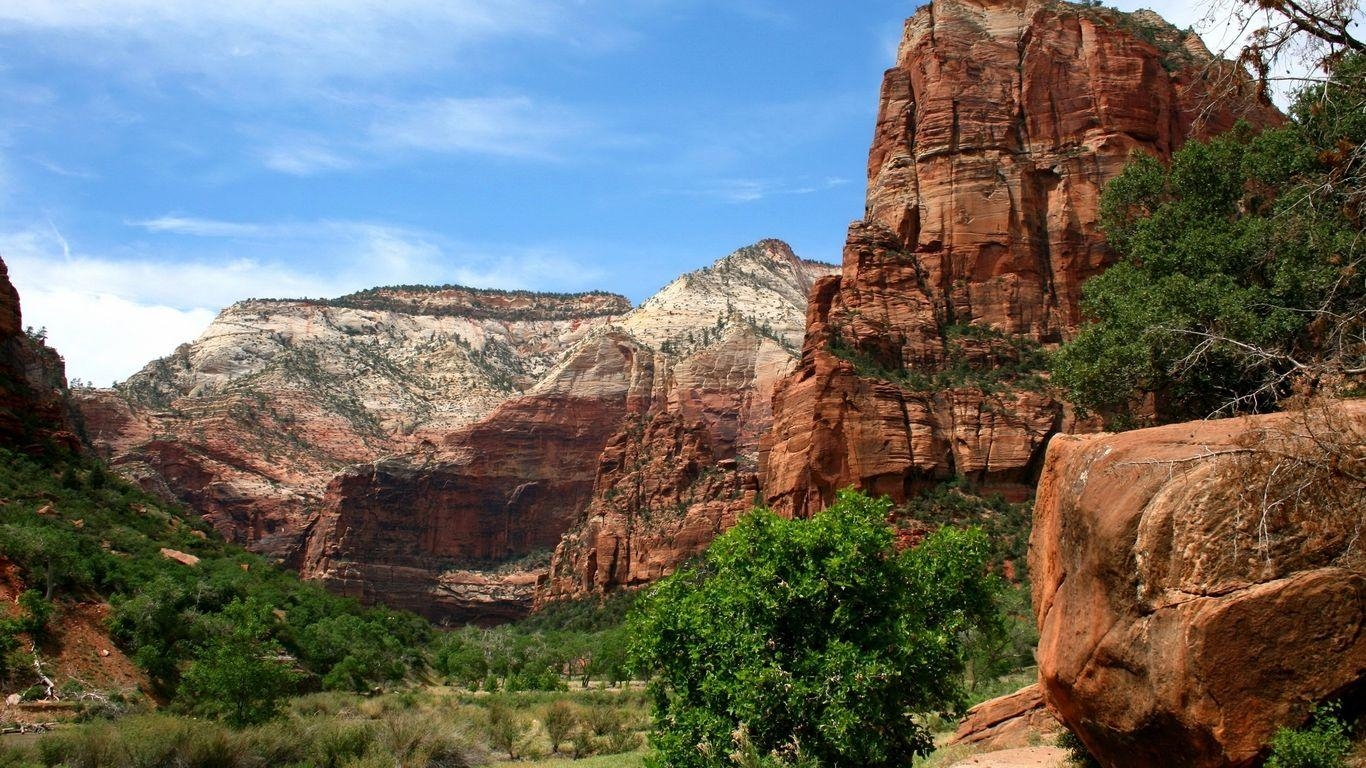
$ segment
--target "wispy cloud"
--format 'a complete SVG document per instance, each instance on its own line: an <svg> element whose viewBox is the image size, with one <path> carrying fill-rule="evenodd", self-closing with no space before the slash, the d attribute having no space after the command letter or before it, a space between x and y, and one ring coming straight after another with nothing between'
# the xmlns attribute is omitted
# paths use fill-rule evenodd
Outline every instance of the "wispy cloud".
<svg viewBox="0 0 1366 768"><path fill-rule="evenodd" d="M750 203L777 196L800 195L807 195L846 185L849 180L836 177L829 177L817 182L806 180L760 179L724 179L709 185L683 192L683 194L719 199L724 202L737 204Z"/></svg>
<svg viewBox="0 0 1366 768"><path fill-rule="evenodd" d="M399 106L385 113L370 129L371 140L376 149L413 150L440 153L466 153L518 158L549 159L557 157L563 145L569 140L584 136L591 128L590 123L570 109L518 96L502 98L446 98Z"/></svg>
<svg viewBox="0 0 1366 768"><path fill-rule="evenodd" d="M377 285L458 283L480 287L573 290L595 287L602 273L579 257L550 248L500 245L479 246L447 242L429 233L368 222L331 221L298 223L237 222L182 216L165 216L130 223L154 237L175 238L172 258L154 250L129 258L74 249L57 228L46 224L0 234L0 251L22 296L25 323L47 327L52 344L67 357L69 374L102 384L130 375L147 362L194 338L221 308L248 297L330 297ZM250 240L253 252L268 247L287 256L233 257L219 246ZM206 241L204 247L193 248L194 238ZM185 252L220 255L182 256Z"/></svg>
<svg viewBox="0 0 1366 768"><path fill-rule="evenodd" d="M326 172L340 171L352 168L357 164L355 160L344 156L336 150L326 147L321 139L311 145L277 146L262 148L259 152L262 164L269 170L295 176L311 176Z"/></svg>
<svg viewBox="0 0 1366 768"><path fill-rule="evenodd" d="M90 180L98 178L97 174L86 171L66 167L41 157L31 156L28 160L39 167L55 175L70 178L85 180Z"/></svg>
<svg viewBox="0 0 1366 768"><path fill-rule="evenodd" d="M341 104L330 135L264 129L257 125L244 130L260 145L255 154L266 169L294 176L306 176L399 164L416 155L465 156L523 161L555 162L586 156L592 149L619 145L624 141L619 132L602 125L577 110L550 100L519 95L501 96L446 97L405 101L352 98Z"/></svg>
<svg viewBox="0 0 1366 768"><path fill-rule="evenodd" d="M64 0L31 0L0 4L0 34L16 31L49 36L53 42L85 57L94 52L107 63L112 58L135 76L154 77L169 72L240 76L244 74L303 86L335 78L373 79L458 58L474 43L511 36L550 36L567 26L567 4L550 0L339 0L323 3L307 0L242 0L208 3L197 0L102 0L93 3Z"/></svg>

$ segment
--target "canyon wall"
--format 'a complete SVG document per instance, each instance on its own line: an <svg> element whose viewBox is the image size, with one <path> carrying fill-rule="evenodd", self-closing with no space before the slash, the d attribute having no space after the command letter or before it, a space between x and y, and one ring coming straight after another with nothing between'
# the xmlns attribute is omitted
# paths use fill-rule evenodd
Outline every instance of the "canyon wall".
<svg viewBox="0 0 1366 768"><path fill-rule="evenodd" d="M698 550L756 499L757 445L770 420L773 384L793 368L803 333L806 297L814 280L834 268L798 259L786 244L769 239L677 279L634 310L610 294L555 295L406 287L377 289L330 301L245 301L225 310L197 341L150 365L115 391L82 391L81 402L96 446L120 472L197 510L228 537L288 564L339 592L411 609L442 621L501 620L527 611L538 583L548 600L655 578ZM553 553L567 532L573 534L554 556L557 578L546 577ZM643 516L660 524L649 530L632 522ZM597 555L624 546L632 556ZM598 574L598 560L619 563Z"/></svg>
<svg viewBox="0 0 1366 768"><path fill-rule="evenodd" d="M54 449L81 450L79 418L70 402L62 358L47 346L38 331L31 332L23 324L19 295L9 279L7 267L0 258L0 445L30 453L40 453Z"/></svg>
<svg viewBox="0 0 1366 768"><path fill-rule="evenodd" d="M197 340L150 364L114 390L84 390L76 393L93 443L118 471L163 496L184 502L207 518L227 538L297 567L331 478L350 465L418 449L488 416L503 402L526 391L558 361L562 352L631 309L624 297L598 293L565 295L441 288L399 287L375 289L332 300L247 300L224 310Z"/></svg>
<svg viewBox="0 0 1366 768"><path fill-rule="evenodd" d="M1065 339L1078 322L1080 286L1113 260L1097 227L1099 194L1135 151L1166 158L1187 138L1226 131L1238 118L1266 124L1280 119L1271 106L1223 90L1215 100L1212 83L1231 80L1231 64L1214 61L1195 35L1178 31L1150 12L1127 13L1042 0L936 0L909 19L894 68L886 72L869 164L866 218L850 227L840 275L820 281L813 293L800 366L776 388L773 430L761 448L764 499L783 514L806 515L825 507L837 489L851 485L901 501L925 486L959 475L1014 497L1029 494L1042 462L1044 444L1055 433L1086 429L1048 386L1038 352Z"/></svg>
<svg viewBox="0 0 1366 768"><path fill-rule="evenodd" d="M806 297L815 280L832 273L834 267L799 260L783 242L765 241L726 257L711 268L678 279L642 305L627 322L664 350L689 346L687 325L709 327L710 342L676 359L662 361L654 385L607 444L599 463L592 496L581 522L567 533L552 557L549 576L536 596L540 602L642 585L657 580L700 552L741 513L758 504L757 445L772 422L771 402L774 385L793 368L805 321ZM689 323L678 322L690 313L697 318Z"/></svg>

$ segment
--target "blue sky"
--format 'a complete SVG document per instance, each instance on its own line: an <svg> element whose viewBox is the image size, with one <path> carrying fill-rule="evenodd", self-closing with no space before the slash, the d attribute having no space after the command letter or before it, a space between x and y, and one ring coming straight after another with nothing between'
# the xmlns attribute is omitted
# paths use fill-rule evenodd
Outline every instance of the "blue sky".
<svg viewBox="0 0 1366 768"><path fill-rule="evenodd" d="M332 0L28 0L0 5L0 250L23 297L26 324L45 326L73 376L105 386L197 335L221 307L246 297L330 296L381 284L438 283L561 291L606 289L639 302L673 278L762 237L780 237L806 257L837 262L847 223L862 216L865 166L880 82L915 2L874 0Z"/></svg>

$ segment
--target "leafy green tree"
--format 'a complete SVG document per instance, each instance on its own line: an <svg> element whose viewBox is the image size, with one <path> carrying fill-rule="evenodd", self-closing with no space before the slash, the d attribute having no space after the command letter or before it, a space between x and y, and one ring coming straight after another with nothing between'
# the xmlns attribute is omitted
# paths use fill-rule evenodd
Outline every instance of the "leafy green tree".
<svg viewBox="0 0 1366 768"><path fill-rule="evenodd" d="M1257 133L1245 126L1210 141L1186 143L1168 166L1142 155L1106 188L1101 207L1102 225L1122 261L1085 285L1082 308L1092 321L1054 357L1054 379L1068 389L1075 403L1126 420L1139 398L1151 393L1160 421L1269 410L1290 393L1306 391L1351 392L1366 371L1366 240L1362 236L1366 213L1366 55L1349 55L1334 62L1331 80L1301 92L1290 125Z"/></svg>
<svg viewBox="0 0 1366 768"><path fill-rule="evenodd" d="M215 624L182 677L179 693L197 713L222 719L234 726L257 724L277 716L283 701L297 686L298 676L271 635L271 608L266 604L249 599L232 603L213 619Z"/></svg>
<svg viewBox="0 0 1366 768"><path fill-rule="evenodd" d="M10 655L18 646L18 636L19 628L14 620L6 619L0 619L0 682L7 680L10 669Z"/></svg>
<svg viewBox="0 0 1366 768"><path fill-rule="evenodd" d="M21 593L18 598L18 604L22 611L22 617L19 624L21 630L28 633L32 638L42 638L46 636L54 609L52 603L36 590L29 589Z"/></svg>
<svg viewBox="0 0 1366 768"><path fill-rule="evenodd" d="M323 674L323 685L329 689L362 692L377 684L401 679L408 669L403 659L403 650L396 639L385 630L384 626L350 614L344 614L319 619L303 629L296 640L301 659L311 668Z"/></svg>
<svg viewBox="0 0 1366 768"><path fill-rule="evenodd" d="M1271 753L1266 763L1267 768L1342 768L1352 747L1349 727L1339 717L1338 707L1329 705L1319 708L1314 714L1312 724L1300 729L1279 729L1273 737L1271 744Z"/></svg>
<svg viewBox="0 0 1366 768"><path fill-rule="evenodd" d="M729 765L732 752L756 754L778 765L810 761L829 766L902 766L933 749L930 734L913 713L955 709L964 702L961 678L966 660L960 637L973 628L988 630L998 624L995 606L996 580L988 574L989 545L981 531L943 528L912 550L898 553L887 517L891 504L847 490L825 511L808 520L786 520L764 510L753 511L713 543L700 567L681 571L659 583L639 603L630 620L636 662L651 673L656 765L682 767Z"/></svg>
<svg viewBox="0 0 1366 768"><path fill-rule="evenodd" d="M87 556L90 543L71 531L43 523L36 523L0 525L0 551L26 571L31 581L40 580L43 586L43 598L52 601L59 587L77 588L89 585L93 578L90 565L98 558Z"/></svg>

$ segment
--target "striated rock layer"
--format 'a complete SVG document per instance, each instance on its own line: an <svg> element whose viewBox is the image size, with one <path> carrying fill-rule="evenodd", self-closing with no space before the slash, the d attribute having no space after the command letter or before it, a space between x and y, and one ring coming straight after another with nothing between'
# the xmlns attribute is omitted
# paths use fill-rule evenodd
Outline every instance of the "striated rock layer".
<svg viewBox="0 0 1366 768"><path fill-rule="evenodd" d="M805 298L815 280L834 271L832 266L799 260L785 243L769 240L738 251L705 270L683 276L646 302L623 323L665 350L688 350L681 355L663 355L648 396L639 401L601 455L592 498L581 524L568 532L554 554L548 579L537 595L540 602L646 584L670 573L683 561L700 553L722 531L758 502L757 445L770 425L773 387L793 368L804 323ZM701 324L708 342L699 346L687 326Z"/></svg>
<svg viewBox="0 0 1366 768"><path fill-rule="evenodd" d="M758 437L769 425L773 384L792 369L803 333L805 300L813 281L834 268L800 260L785 243L765 240L678 279L634 311L610 294L555 295L405 287L370 290L332 301L244 301L224 311L199 339L147 367L115 391L83 391L82 404L95 443L117 469L151 489L189 503L228 537L275 557L337 591L408 608L440 620L498 620L527 611L536 585L554 583L557 597L653 578L696 551L755 499ZM545 577L553 552L570 529L575 543L556 556L558 579ZM631 555L596 555L599 544Z"/></svg>
<svg viewBox="0 0 1366 768"><path fill-rule="evenodd" d="M181 500L205 516L227 538L297 566L332 477L350 465L413 450L487 417L498 405L526 391L558 361L564 349L588 337L630 308L624 297L598 293L566 295L442 288L378 288L333 300L247 300L224 310L197 340L152 363L116 389L77 392L92 441L117 470L166 497Z"/></svg>
<svg viewBox="0 0 1366 768"><path fill-rule="evenodd" d="M792 368L802 329L802 303L814 277L833 268L799 260L783 242L763 241L678 279L639 307L573 347L526 395L507 402L485 420L439 439L429 451L352 468L333 479L302 562L303 572L341 591L397 604L449 621L509 618L528 609L538 583L542 600L579 595L657 578L702 548L756 498L755 457L759 436L768 424L773 383Z"/></svg>
<svg viewBox="0 0 1366 768"><path fill-rule="evenodd" d="M1186 139L1228 129L1239 117L1261 124L1280 119L1269 105L1237 98L1211 99L1211 80L1231 73L1231 65L1213 61L1195 35L1180 32L1149 12L1127 13L1042 0L934 0L909 19L895 67L886 73L870 160L866 218L850 228L840 275L819 282L813 292L801 364L776 390L773 431L762 448L764 498L779 512L804 516L826 506L838 488L853 485L900 500L923 485L960 474L1005 493L1026 494L1036 476L1048 436L1079 427L1037 374L1037 349L1063 340L1079 320L1079 287L1112 260L1097 229L1098 194L1135 150L1166 158Z"/></svg>
<svg viewBox="0 0 1366 768"><path fill-rule="evenodd" d="M1178 765L1204 768L1259 765L1267 742L1278 727L1301 725L1316 704L1342 696L1354 713L1366 702L1366 559L1359 537L1366 510L1366 401L1355 401L1289 413L1174 425L1113 435L1056 438L1050 445L1038 492L1030 552L1033 600L1041 635L1037 653L1043 697L1051 711L1082 739L1104 766Z"/></svg>
<svg viewBox="0 0 1366 768"><path fill-rule="evenodd" d="M654 356L625 334L609 333L584 342L553 375L530 394L504 403L487 420L448 435L429 451L351 467L332 479L302 559L301 573L339 592L415 611L436 619L455 621L511 619L525 612L544 560L581 511L593 487L594 471L605 442L626 414L628 400L649 377Z"/></svg>
<svg viewBox="0 0 1366 768"><path fill-rule="evenodd" d="M28 333L23 324L19 294L10 282L6 265L0 259L0 446L33 453L56 448L80 450L79 419L71 406L62 358L52 349L47 347L40 335Z"/></svg>

